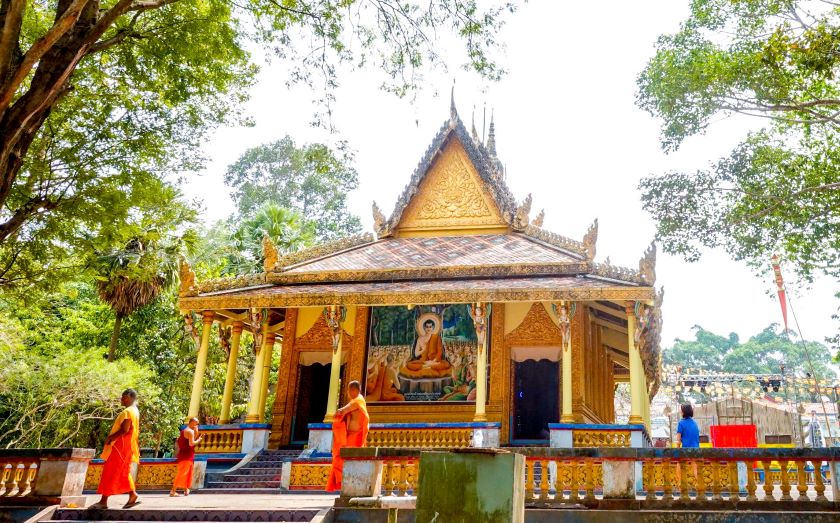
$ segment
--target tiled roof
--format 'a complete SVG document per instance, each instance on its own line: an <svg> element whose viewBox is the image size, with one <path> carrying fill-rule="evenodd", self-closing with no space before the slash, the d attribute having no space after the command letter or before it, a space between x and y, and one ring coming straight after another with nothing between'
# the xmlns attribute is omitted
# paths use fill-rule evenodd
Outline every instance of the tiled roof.
<svg viewBox="0 0 840 523"><path fill-rule="evenodd" d="M302 263L285 271L286 274L344 271L363 271L397 269L420 269L425 268L487 266L533 264L554 264L577 263L585 261L580 257L520 234L498 234L494 235L388 238L334 255Z"/></svg>
<svg viewBox="0 0 840 523"><path fill-rule="evenodd" d="M408 303L412 304L435 303L451 303L481 301L550 301L560 299L596 300L605 291L622 294L618 299L650 299L653 290L648 287L610 282L592 278L573 276L549 276L543 277L491 278L474 278L451 280L401 281L326 283L291 285L269 285L251 288L203 293L193 297L182 297L182 307L197 308L218 306L217 301L231 308L302 306L316 306L340 303L368 305Z"/></svg>

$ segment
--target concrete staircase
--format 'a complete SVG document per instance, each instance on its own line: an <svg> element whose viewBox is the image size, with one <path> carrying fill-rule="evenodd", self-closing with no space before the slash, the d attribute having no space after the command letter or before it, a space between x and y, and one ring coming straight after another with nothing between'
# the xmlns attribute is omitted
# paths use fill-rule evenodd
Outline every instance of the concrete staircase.
<svg viewBox="0 0 840 523"><path fill-rule="evenodd" d="M240 467L219 473L208 473L205 482L205 486L200 492L204 493L266 493L277 492L281 487L281 476L282 464L295 458L300 454L301 450L264 450Z"/></svg>

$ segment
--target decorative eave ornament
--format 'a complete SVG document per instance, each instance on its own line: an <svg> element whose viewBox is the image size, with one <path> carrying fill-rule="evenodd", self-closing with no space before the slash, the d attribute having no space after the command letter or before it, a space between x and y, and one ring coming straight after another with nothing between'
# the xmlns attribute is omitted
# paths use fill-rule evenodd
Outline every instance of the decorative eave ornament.
<svg viewBox="0 0 840 523"><path fill-rule="evenodd" d="M179 296L194 296L198 294L198 288L196 285L196 276L193 270L191 269L184 256L180 256L179 261Z"/></svg>
<svg viewBox="0 0 840 523"><path fill-rule="evenodd" d="M522 204L518 207L514 216L512 226L514 230L523 231L529 226L529 218L532 202L532 196L530 193L525 199Z"/></svg>
<svg viewBox="0 0 840 523"><path fill-rule="evenodd" d="M656 250L655 243L652 242L639 262L639 273L643 283L652 286L654 285L656 278L655 266L656 264Z"/></svg>
<svg viewBox="0 0 840 523"><path fill-rule="evenodd" d="M387 219L378 206L374 200L372 205L372 209L374 225L374 231L378 237L382 237L387 235L389 231Z"/></svg>
<svg viewBox="0 0 840 523"><path fill-rule="evenodd" d="M279 257L277 249L270 237L266 234L263 238L262 242L263 254L263 262L264 272L268 273L274 271Z"/></svg>
<svg viewBox="0 0 840 523"><path fill-rule="evenodd" d="M582 242L585 250L587 261L593 262L596 254L596 247L598 232L598 221L597 217L585 234Z"/></svg>
<svg viewBox="0 0 840 523"><path fill-rule="evenodd" d="M531 221L531 225L539 228L543 226L545 214L545 212L543 208L536 217Z"/></svg>

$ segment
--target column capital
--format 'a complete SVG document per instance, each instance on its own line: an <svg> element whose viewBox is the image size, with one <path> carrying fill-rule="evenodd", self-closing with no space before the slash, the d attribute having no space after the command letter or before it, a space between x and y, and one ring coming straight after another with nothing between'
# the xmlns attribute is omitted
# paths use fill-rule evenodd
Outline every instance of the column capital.
<svg viewBox="0 0 840 523"><path fill-rule="evenodd" d="M240 334L243 332L244 328L244 323L241 321L236 320L232 324L232 332L235 333Z"/></svg>
<svg viewBox="0 0 840 523"><path fill-rule="evenodd" d="M273 345L276 341L276 336L278 335L274 332L267 332L265 336L265 343L269 345Z"/></svg>
<svg viewBox="0 0 840 523"><path fill-rule="evenodd" d="M202 312L202 317L203 323L208 324L212 324L215 318L215 311L206 310Z"/></svg>

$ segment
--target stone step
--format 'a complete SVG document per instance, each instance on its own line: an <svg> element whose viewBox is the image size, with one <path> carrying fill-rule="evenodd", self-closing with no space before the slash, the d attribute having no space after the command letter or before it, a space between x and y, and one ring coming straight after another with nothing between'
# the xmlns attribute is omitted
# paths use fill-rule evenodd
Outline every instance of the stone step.
<svg viewBox="0 0 840 523"><path fill-rule="evenodd" d="M223 483L238 484L246 484L263 481L280 481L282 475L278 474L243 475L226 475L222 481Z"/></svg>
<svg viewBox="0 0 840 523"><path fill-rule="evenodd" d="M182 521L187 522L240 522L244 523L253 522L267 523L272 522L310 522L318 513L320 509L287 509L265 510L213 509L185 509L181 510L165 509L143 509L139 507L126 510L116 509L101 510L79 509L57 509L51 521L64 523L85 521L134 522Z"/></svg>
<svg viewBox="0 0 840 523"><path fill-rule="evenodd" d="M253 460L242 467L244 468L256 468L275 467L279 468L282 464L293 460L289 459L287 460L280 461L278 460L271 460L259 461Z"/></svg>
<svg viewBox="0 0 840 523"><path fill-rule="evenodd" d="M205 486L206 489L226 489L230 488L235 489L251 489L272 488L281 489L281 481L279 480L265 480L245 482L229 482L225 481L221 482L208 482Z"/></svg>

